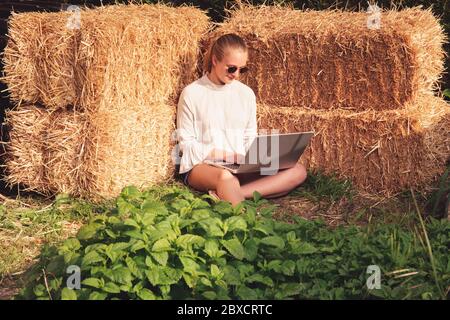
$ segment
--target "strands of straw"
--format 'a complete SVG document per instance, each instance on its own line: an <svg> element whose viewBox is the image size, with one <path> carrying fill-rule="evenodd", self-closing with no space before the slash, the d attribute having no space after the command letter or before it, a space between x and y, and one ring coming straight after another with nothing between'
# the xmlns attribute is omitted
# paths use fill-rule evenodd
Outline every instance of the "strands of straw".
<svg viewBox="0 0 450 320"><path fill-rule="evenodd" d="M182 88L194 80L200 51L199 42L210 29L209 20L205 13L193 7L175 8L159 5L120 5L81 10L81 28L72 30L66 28L67 13L28 13L13 15L10 21L9 41L5 59L8 66L4 80L8 83L12 100L42 102L44 106L18 107L31 110L32 117L39 118L36 124L18 114L10 122L21 137L26 137L31 129L34 134L30 146L22 144L22 140L12 139L8 146L11 157L7 164L10 174L9 183L13 184L21 182L45 193L64 192L94 199L115 197L125 186L132 184L143 187L173 179L174 170L171 154L175 141L170 140L175 127L175 103ZM28 161L31 155L23 156L24 149L39 156L38 160ZM33 175L28 174L21 168L32 165ZM31 183L26 176L40 176Z"/></svg>
<svg viewBox="0 0 450 320"><path fill-rule="evenodd" d="M315 134L310 145L299 161L311 168L319 168L328 173L336 172L343 178L349 179L361 190L374 193L392 194L412 186L418 189L427 190L435 178L445 171L445 164L450 158L450 109L448 104L440 98L427 95L419 98L421 112L412 113L407 109L381 112L377 111L356 112L341 110L320 110L289 107L277 108L262 104L258 104L258 127L269 129L277 129L281 132L297 132L314 130Z"/></svg>
<svg viewBox="0 0 450 320"><path fill-rule="evenodd" d="M237 33L245 39L249 47L249 62L250 72L242 76L242 81L251 87L255 92L259 101L276 106L291 106L321 109L332 109L341 108L359 111L370 109L379 110L403 108L406 102L413 101L421 94L428 93L437 88L444 69L445 53L442 45L448 41L441 25L430 9L424 10L417 7L400 11L392 10L380 12L380 29L368 28L367 23L369 15L365 12L347 12L340 10L304 11L282 6L245 6L230 12L230 18L211 33L204 49L220 35L231 32Z"/></svg>

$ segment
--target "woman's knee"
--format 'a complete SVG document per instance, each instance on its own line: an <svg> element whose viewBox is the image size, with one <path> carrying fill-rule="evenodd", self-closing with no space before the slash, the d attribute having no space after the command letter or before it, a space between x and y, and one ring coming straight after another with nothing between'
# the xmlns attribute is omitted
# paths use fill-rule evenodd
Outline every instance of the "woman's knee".
<svg viewBox="0 0 450 320"><path fill-rule="evenodd" d="M290 177L292 184L296 186L299 185L305 181L307 177L307 172L305 166L302 165L297 163L294 167L291 168Z"/></svg>
<svg viewBox="0 0 450 320"><path fill-rule="evenodd" d="M223 169L217 174L217 184L221 184L230 182L231 181L239 181L237 177L227 170Z"/></svg>

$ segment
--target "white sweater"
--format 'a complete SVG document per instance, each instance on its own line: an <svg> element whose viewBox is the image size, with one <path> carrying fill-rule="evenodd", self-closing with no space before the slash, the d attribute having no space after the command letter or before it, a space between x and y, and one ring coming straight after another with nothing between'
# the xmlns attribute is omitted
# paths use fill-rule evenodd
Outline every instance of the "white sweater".
<svg viewBox="0 0 450 320"><path fill-rule="evenodd" d="M179 98L177 114L177 138L182 154L179 173L185 173L204 160L213 148L220 149L245 155L253 139L257 134L256 103L256 96L251 88L237 80L225 85L218 85L212 82L206 74L184 88Z"/></svg>

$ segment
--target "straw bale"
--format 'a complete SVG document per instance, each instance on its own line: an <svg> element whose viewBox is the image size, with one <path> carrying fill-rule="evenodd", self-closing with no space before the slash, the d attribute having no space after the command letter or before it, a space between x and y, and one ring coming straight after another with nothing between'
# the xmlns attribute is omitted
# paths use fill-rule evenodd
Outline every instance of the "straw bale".
<svg viewBox="0 0 450 320"><path fill-rule="evenodd" d="M89 119L91 135L97 138L91 149L92 156L86 158L86 171L90 173L92 181L88 183L87 187L91 196L97 198L110 198L118 195L124 186L133 185L141 189L159 183L167 182L173 178L175 171L171 156L175 141L171 138L175 128L175 109L173 105L151 104L144 106L131 105L129 110L122 110L120 103L116 105L108 105L110 109L100 108L96 114Z"/></svg>
<svg viewBox="0 0 450 320"><path fill-rule="evenodd" d="M47 189L48 182L45 176L44 167L44 141L42 134L48 129L50 122L50 114L47 110L33 106L26 106L19 109L9 110L6 113L5 123L9 133L9 142L6 148L5 159L7 174L4 179L9 185L18 184L22 184L25 190L41 191L45 192Z"/></svg>
<svg viewBox="0 0 450 320"><path fill-rule="evenodd" d="M244 6L229 13L230 17L210 34L202 51L215 39L220 35L231 32L241 35L246 41L249 47L249 63L250 71L240 78L254 90L260 102L276 106L292 106L319 109L341 108L362 111L369 109L380 110L403 108L406 102L415 100L419 95L437 88L444 69L445 53L443 46L447 39L441 25L430 9L424 10L418 7L405 9L401 11L391 10L381 12L381 28L370 30L367 26L368 13L364 12L348 12L340 10L304 11L278 6Z"/></svg>
<svg viewBox="0 0 450 320"><path fill-rule="evenodd" d="M88 141L86 136L88 124L85 119L84 115L78 113L71 110L58 110L51 113L49 127L40 138L44 144L44 168L48 190L55 193L63 193L79 195L83 189L80 186L87 177L84 166L84 159L87 148Z"/></svg>
<svg viewBox="0 0 450 320"><path fill-rule="evenodd" d="M116 197L125 186L132 185L142 188L173 179L174 167L171 157L175 141L171 139L175 126L175 108L171 105L154 104L143 106L132 106L127 110L120 109L121 104L109 105L104 104L95 114L78 113L71 110L61 110L50 111L36 106L23 106L7 113L11 139L7 146L7 157L6 166L8 170L7 182L11 185L20 183L27 189L47 194L64 193L96 200Z"/></svg>
<svg viewBox="0 0 450 320"><path fill-rule="evenodd" d="M203 11L193 7L182 7L174 8L159 4L155 5L117 5L81 10L81 24L79 29L72 29L65 27L72 12L44 13L27 13L13 14L8 22L9 29L8 42L4 55L5 73L3 80L8 86L12 101L33 103L40 102L48 108L60 108L71 104L76 109L95 109L107 90L114 95L120 96L135 95L147 103L174 100L182 87L193 81L194 72L197 67L200 39L210 28L209 19ZM124 82L118 84L118 79Z"/></svg>
<svg viewBox="0 0 450 320"><path fill-rule="evenodd" d="M299 161L310 168L322 170L326 173L336 173L343 178L350 179L358 189L373 193L390 194L412 187L418 190L428 190L433 181L445 171L445 164L450 158L450 106L442 99L429 95L420 96L417 103L421 104L420 112L410 112L414 109L411 105L408 111L403 110L379 112L370 110L362 112L318 110L292 107L279 108L262 104L258 104L258 124L261 129L278 129L281 133L291 132L314 131L315 135Z"/></svg>

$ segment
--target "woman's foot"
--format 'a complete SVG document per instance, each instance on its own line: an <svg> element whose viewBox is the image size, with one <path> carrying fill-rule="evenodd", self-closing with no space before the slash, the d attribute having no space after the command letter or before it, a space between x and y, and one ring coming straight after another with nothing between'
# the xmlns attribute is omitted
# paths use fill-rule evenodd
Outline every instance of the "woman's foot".
<svg viewBox="0 0 450 320"><path fill-rule="evenodd" d="M214 200L219 201L221 200L217 194L215 190L209 190L208 193Z"/></svg>

